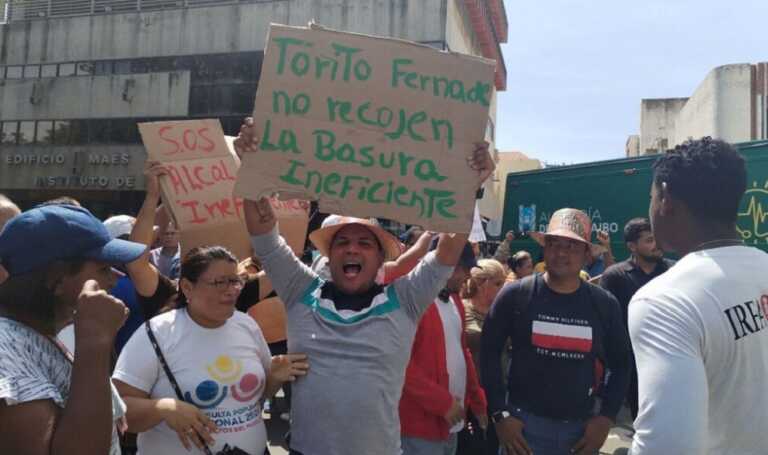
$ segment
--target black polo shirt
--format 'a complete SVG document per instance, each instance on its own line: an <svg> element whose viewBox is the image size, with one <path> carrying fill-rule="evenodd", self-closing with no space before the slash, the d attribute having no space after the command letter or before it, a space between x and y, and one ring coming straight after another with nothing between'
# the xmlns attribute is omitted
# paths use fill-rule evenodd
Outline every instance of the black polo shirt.
<svg viewBox="0 0 768 455"><path fill-rule="evenodd" d="M668 259L662 259L651 273L647 275L631 258L615 264L611 266L601 275L600 286L613 294L619 302L623 314L625 325L628 320L628 306L634 294L643 286L669 269L675 262Z"/></svg>

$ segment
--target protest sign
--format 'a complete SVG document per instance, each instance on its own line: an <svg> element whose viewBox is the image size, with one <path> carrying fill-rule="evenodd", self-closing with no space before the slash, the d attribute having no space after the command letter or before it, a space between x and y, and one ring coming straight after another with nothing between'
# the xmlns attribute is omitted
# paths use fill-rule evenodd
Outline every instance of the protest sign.
<svg viewBox="0 0 768 455"><path fill-rule="evenodd" d="M307 232L309 223L309 202L302 200L290 200L282 201L275 198L271 199L273 209L280 225L280 234L286 241L296 256L301 257L304 251L304 247L307 236Z"/></svg>
<svg viewBox="0 0 768 455"><path fill-rule="evenodd" d="M233 196L235 179L240 163L231 148L231 139L225 138L219 120L200 120L139 123L139 129L150 160L161 162L168 171L167 177L160 179L163 199L180 231L180 242L183 255L196 246L209 245L218 245L226 247L241 259L251 256L251 247L243 215L243 199ZM300 253L303 249L304 238L298 239L299 234L305 236L308 223L308 206L306 202L294 201L280 202L274 201L280 222L285 224L286 233L291 232L292 247L301 243Z"/></svg>
<svg viewBox="0 0 768 455"><path fill-rule="evenodd" d="M321 211L363 217L382 217L419 225L431 230L468 233L471 227L478 176L467 166L466 159L484 138L492 95L495 63L483 58L444 52L416 43L329 30L318 27L291 27L272 24L253 113L259 139L259 151L246 155L235 186L235 194L253 198L278 193L281 199L317 199Z"/></svg>
<svg viewBox="0 0 768 455"><path fill-rule="evenodd" d="M261 329L267 343L273 343L286 340L287 324L287 314L283 303L279 297L270 297L260 301L249 308L247 312L257 323Z"/></svg>
<svg viewBox="0 0 768 455"><path fill-rule="evenodd" d="M235 177L239 165L237 157L231 153L218 120L200 120L139 123L139 130L150 160L161 162L168 171L167 177L160 179L163 198L180 232L180 242L183 257L188 251L197 246L214 244L226 247L239 258L249 257L251 248L242 213L243 201L233 196Z"/></svg>

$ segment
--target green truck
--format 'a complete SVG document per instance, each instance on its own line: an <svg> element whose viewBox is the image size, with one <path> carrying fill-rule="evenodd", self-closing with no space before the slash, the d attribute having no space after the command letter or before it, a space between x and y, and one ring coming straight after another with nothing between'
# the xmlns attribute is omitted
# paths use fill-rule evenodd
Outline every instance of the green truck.
<svg viewBox="0 0 768 455"><path fill-rule="evenodd" d="M647 217L652 176L651 166L657 156L650 156L612 160L515 173L510 173L507 177L502 232L515 231L516 239L512 246L513 251L524 249L532 253L537 262L541 249L524 233L535 230L544 231L552 213L559 208L570 207L581 209L592 218L593 228L609 232L612 242L612 248L617 261L626 259L629 254L623 241L623 227L628 220L635 217ZM768 252L768 141L736 144L747 161L748 183L739 214L738 229L746 244L756 246Z"/></svg>

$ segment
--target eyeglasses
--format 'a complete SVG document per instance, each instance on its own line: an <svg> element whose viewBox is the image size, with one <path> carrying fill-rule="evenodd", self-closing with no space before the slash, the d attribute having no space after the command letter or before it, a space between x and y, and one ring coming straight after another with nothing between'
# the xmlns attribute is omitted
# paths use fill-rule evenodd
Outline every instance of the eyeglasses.
<svg viewBox="0 0 768 455"><path fill-rule="evenodd" d="M245 281L243 278L237 277L233 277L229 278L222 278L208 281L200 280L207 285L215 287L215 289L222 292L228 290L230 287L234 287L238 289L242 289L244 287Z"/></svg>

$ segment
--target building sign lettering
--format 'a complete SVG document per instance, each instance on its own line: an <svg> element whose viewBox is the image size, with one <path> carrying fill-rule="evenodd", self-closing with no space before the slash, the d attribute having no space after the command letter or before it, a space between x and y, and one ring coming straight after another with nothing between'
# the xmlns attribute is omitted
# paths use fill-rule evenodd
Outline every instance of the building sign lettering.
<svg viewBox="0 0 768 455"><path fill-rule="evenodd" d="M128 165L130 161L130 154L126 153L105 154L101 153L90 153L88 156L88 164L93 165Z"/></svg>
<svg viewBox="0 0 768 455"><path fill-rule="evenodd" d="M74 188L105 189L111 186L121 189L133 189L136 184L136 176L113 177L97 176L36 176L35 181L35 187L60 188Z"/></svg>
<svg viewBox="0 0 768 455"><path fill-rule="evenodd" d="M59 165L63 165L66 161L66 156L63 154L45 154L37 155L13 154L5 157L5 163L12 166L19 165L50 165L54 164Z"/></svg>

